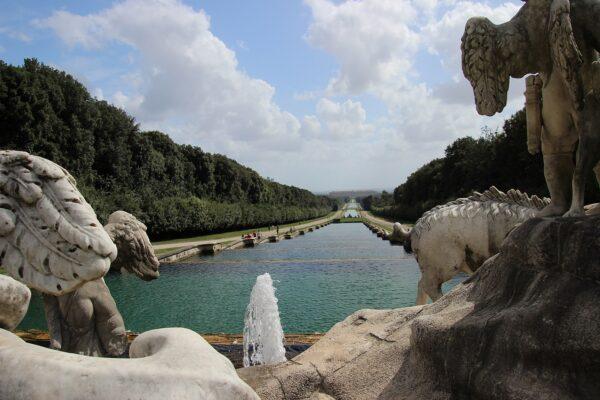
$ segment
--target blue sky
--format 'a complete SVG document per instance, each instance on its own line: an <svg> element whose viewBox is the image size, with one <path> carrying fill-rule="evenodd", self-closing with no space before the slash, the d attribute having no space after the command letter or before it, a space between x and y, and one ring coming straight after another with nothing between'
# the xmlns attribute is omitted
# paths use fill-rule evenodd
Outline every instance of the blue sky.
<svg viewBox="0 0 600 400"><path fill-rule="evenodd" d="M495 22L507 21L521 5L520 1L389 0L324 0L198 1L168 0L80 1L0 0L4 11L0 16L0 59L12 64L21 64L24 58L32 57L75 75L98 98L105 99L129 111L145 129L161 129L178 142L198 145L208 151L225 154L278 181L319 191L368 188L390 189L403 182L408 175L424 163L443 154L444 147L459 136L478 135L484 125L497 129L505 118L522 106L522 82L513 82L506 112L491 118L476 115L470 88L460 71L460 39L467 17L485 14Z"/></svg>

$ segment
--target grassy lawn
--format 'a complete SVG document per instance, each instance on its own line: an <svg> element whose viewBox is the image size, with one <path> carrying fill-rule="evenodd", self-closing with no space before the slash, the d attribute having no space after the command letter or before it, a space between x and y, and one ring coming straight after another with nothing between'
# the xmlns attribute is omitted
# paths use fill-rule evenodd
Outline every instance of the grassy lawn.
<svg viewBox="0 0 600 400"><path fill-rule="evenodd" d="M393 224L393 223L400 222L403 226L407 227L411 227L414 225L414 221L403 221L405 220L397 221L386 217L380 216L375 214L370 211L362 211L366 213L367 213L373 217L376 218L386 221Z"/></svg>
<svg viewBox="0 0 600 400"><path fill-rule="evenodd" d="M0 274L6 274L6 272L0 265Z"/></svg>
<svg viewBox="0 0 600 400"><path fill-rule="evenodd" d="M372 225L373 225L384 230L389 231L390 229L390 227L386 225L379 223L375 221L369 220L368 222Z"/></svg>
<svg viewBox="0 0 600 400"><path fill-rule="evenodd" d="M186 248L187 247L168 247L170 248L159 249L155 250L155 255L158 256L164 255L178 250L180 251ZM236 240L231 240L229 241L221 242L222 246L227 246L233 243Z"/></svg>
<svg viewBox="0 0 600 400"><path fill-rule="evenodd" d="M267 231L269 227L258 227L239 231L227 232L198 236L164 241L156 242L151 243L154 245L175 244L198 241L211 240L240 236L257 231ZM293 223L289 224L279 225L280 229L280 233L285 233L286 229L293 226L301 225L333 216L335 213L334 211L326 216L321 217L310 220Z"/></svg>
<svg viewBox="0 0 600 400"><path fill-rule="evenodd" d="M179 249L183 249L179 247L174 247L172 248L168 248L155 250L155 255L159 256L160 255L166 254Z"/></svg>

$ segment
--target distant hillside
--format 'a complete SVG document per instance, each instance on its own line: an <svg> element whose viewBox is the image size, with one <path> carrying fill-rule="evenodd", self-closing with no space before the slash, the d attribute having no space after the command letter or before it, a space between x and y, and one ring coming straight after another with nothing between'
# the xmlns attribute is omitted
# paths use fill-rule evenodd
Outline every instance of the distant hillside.
<svg viewBox="0 0 600 400"><path fill-rule="evenodd" d="M0 148L22 150L51 159L66 168L76 177L80 189L102 220L117 209L124 209L140 217L148 226L152 238L163 238L290 222L322 216L330 211L335 201L299 188L280 184L263 178L254 171L222 155L205 153L199 147L175 144L164 132L142 132L133 118L120 109L109 104L92 98L84 86L67 74L44 65L34 60L25 60L23 67L8 65L0 60Z"/></svg>
<svg viewBox="0 0 600 400"><path fill-rule="evenodd" d="M338 191L330 192L327 196L333 199L348 199L352 198L359 199L369 196L375 196L379 194L379 192L372 190L351 190L349 191Z"/></svg>

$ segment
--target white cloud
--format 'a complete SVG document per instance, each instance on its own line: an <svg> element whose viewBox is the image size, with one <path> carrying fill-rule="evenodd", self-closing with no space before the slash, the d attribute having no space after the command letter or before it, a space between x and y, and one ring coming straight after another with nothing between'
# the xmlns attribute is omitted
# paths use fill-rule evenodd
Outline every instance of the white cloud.
<svg viewBox="0 0 600 400"><path fill-rule="evenodd" d="M325 132L328 138L334 140L351 140L360 138L364 138L372 134L374 130L373 126L366 123L366 112L360 102L355 102L348 100L342 103L335 102L325 98L321 98L317 104L316 108L317 118L325 127Z"/></svg>
<svg viewBox="0 0 600 400"><path fill-rule="evenodd" d="M99 100L105 100L104 93L102 89L100 88L95 88L93 91L93 97Z"/></svg>
<svg viewBox="0 0 600 400"><path fill-rule="evenodd" d="M432 0L304 0L313 15L305 36L307 42L331 55L338 62L338 71L332 74L327 85L316 90L298 90L293 99L315 105L314 112L299 118L280 108L274 101L275 88L266 81L251 77L239 66L236 54L211 32L210 18L202 11L183 4L180 0L127 0L95 13L82 16L60 10L36 25L52 29L68 46L97 52L116 44L131 47L126 68L114 73L124 84L95 91L98 98L106 98L135 115L145 129L161 129L178 141L201 145L205 150L226 154L278 180L315 189L365 187L392 188L422 164L442 154L445 146L458 136L477 135L484 124L497 128L508 114L522 106L522 85L513 85L506 113L490 119L476 115L470 84L463 78L460 66L460 40L466 19L476 15L490 16L496 22L508 20L522 2L514 0L495 6L486 1ZM376 118L368 115L363 104L379 112ZM241 39L234 44L236 49L246 50L246 44Z"/></svg>
<svg viewBox="0 0 600 400"><path fill-rule="evenodd" d="M64 11L58 11L48 18L37 22L38 26L51 28L69 46L79 46L91 50L101 49L112 42L128 45L139 53L138 69L131 75L129 92L119 90L110 95L111 100L131 112L146 125L157 127L174 134L177 140L193 143L215 140L224 141L258 142L271 139L273 143L287 143L298 135L300 123L293 115L280 109L273 101L275 89L265 81L252 78L240 69L235 53L210 31L210 18L201 10L195 10L177 0L126 0L100 12L87 15L78 15Z"/></svg>
<svg viewBox="0 0 600 400"><path fill-rule="evenodd" d="M308 115L303 118L302 125L302 136L309 138L316 138L320 136L322 127L320 121L316 116L312 115Z"/></svg>
<svg viewBox="0 0 600 400"><path fill-rule="evenodd" d="M466 23L469 18L475 16L483 16L488 18L495 23L499 23L506 22L516 14L521 5L517 3L505 3L495 7L485 3L469 1L458 1L447 12L442 13L440 17L430 20L421 30L421 34L424 43L430 52L440 56L442 64L453 73L453 77L463 81L460 64L461 54L460 49L461 39L464 29Z"/></svg>
<svg viewBox="0 0 600 400"><path fill-rule="evenodd" d="M419 36L409 25L417 16L417 11L410 0L359 0L347 1L337 4L329 0L305 0L306 4L311 8L313 19L306 35L309 42L333 55L340 64L340 70L337 76L332 78L327 89L333 94L357 94L394 79L402 79L411 66L410 57L418 50Z"/></svg>
<svg viewBox="0 0 600 400"><path fill-rule="evenodd" d="M495 7L482 2L447 0L350 0L339 2L331 0L304 0L312 11L313 19L306 35L310 43L334 56L339 61L340 69L337 75L333 76L327 89L336 94L368 94L385 103L389 115L378 127L377 136L393 144L390 148L405 151L427 151L431 157L440 154L445 146L459 136L477 135L483 125L498 127L509 114L522 106L522 84L515 85L510 94L512 101L502 115L490 119L476 115L471 86L462 75L460 60L460 41L467 18L479 15L488 16L495 22L503 22L513 16L520 6L520 1L508 2ZM423 59L438 65L416 64Z"/></svg>
<svg viewBox="0 0 600 400"><path fill-rule="evenodd" d="M6 27L0 27L0 34L3 34L7 36L12 39L14 39L20 41L24 43L30 43L32 40L31 36L21 31L13 29Z"/></svg>
<svg viewBox="0 0 600 400"><path fill-rule="evenodd" d="M113 104L121 108L128 110L135 110L139 109L144 101L144 97L141 95L135 95L129 96L125 94L121 91L118 91L113 94L111 99Z"/></svg>

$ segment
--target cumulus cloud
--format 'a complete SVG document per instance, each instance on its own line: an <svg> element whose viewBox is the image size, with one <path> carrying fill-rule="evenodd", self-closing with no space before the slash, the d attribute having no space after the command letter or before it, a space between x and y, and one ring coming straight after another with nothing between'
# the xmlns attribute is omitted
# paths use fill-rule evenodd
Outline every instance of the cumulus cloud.
<svg viewBox="0 0 600 400"><path fill-rule="evenodd" d="M428 23L421 28L421 36L425 45L431 53L441 56L441 62L443 66L452 72L455 78L462 78L460 71L461 56L460 47L461 39L465 25L468 19L473 16L481 16L489 18L492 22L497 23L506 22L515 15L521 5L517 3L505 3L495 7L485 3L469 1L457 1L452 7L441 13L438 18L430 19Z"/></svg>
<svg viewBox="0 0 600 400"><path fill-rule="evenodd" d="M383 102L388 109L387 126L379 128L379 134L406 147L435 149L437 153L454 138L468 134L477 135L484 124L497 127L506 116L521 106L518 101L510 103L506 113L491 119L478 116L474 111L472 88L463 77L460 62L460 40L467 18L477 15L489 16L494 22L506 21L519 10L520 2L514 1L494 6L483 2L446 0L351 0L340 2L329 0L305 0L313 18L305 36L311 44L333 55L339 62L340 70L330 81L327 90L338 95L369 94ZM511 91L511 101L522 97L522 84Z"/></svg>
<svg viewBox="0 0 600 400"><path fill-rule="evenodd" d="M321 98L317 104L316 108L317 118L325 127L325 132L328 138L335 140L349 140L366 137L373 133L374 129L372 125L366 123L366 112L360 102L355 102L349 99L342 103L335 102L326 98Z"/></svg>
<svg viewBox="0 0 600 400"><path fill-rule="evenodd" d="M316 116L312 115L308 115L303 118L302 125L302 136L309 138L318 138L321 133L321 124L319 120Z"/></svg>
<svg viewBox="0 0 600 400"><path fill-rule="evenodd" d="M30 43L32 40L31 36L21 31L9 28L10 27L0 27L0 34L6 35L7 37L26 43Z"/></svg>
<svg viewBox="0 0 600 400"><path fill-rule="evenodd" d="M286 143L298 136L300 123L295 116L279 108L273 100L275 88L263 80L252 78L240 69L235 53L210 31L210 19L203 10L197 10L176 0L126 0L100 12L86 15L79 15L59 10L46 19L37 22L38 26L50 28L69 46L81 46L86 49L96 50L114 42L126 45L139 52L140 62L135 74L137 81L131 85L130 92L117 91L111 95L112 101L130 111L146 124L174 132L177 139L189 142L197 142L201 139L212 140L216 138L248 142L271 140L275 143Z"/></svg>
<svg viewBox="0 0 600 400"><path fill-rule="evenodd" d="M506 113L491 119L476 115L470 84L462 77L460 65L460 39L466 20L471 16L484 14L496 22L508 20L522 3L518 0L494 1L454 0L304 0L312 15L304 36L307 43L332 56L337 61L337 70L321 88L299 88L291 97L309 107L314 103L314 112L296 116L278 106L274 100L275 88L266 81L249 76L239 64L235 52L212 33L210 17L204 11L188 6L180 0L124 0L98 12L82 15L60 10L35 24L50 29L68 46L96 52L116 45L129 48L128 67L117 74L125 84L99 88L95 93L98 98L105 98L133 113L145 129L161 129L178 141L200 145L207 150L224 153L245 163L265 174L290 183L318 189L361 187L392 188L422 164L442 154L444 147L458 136L477 135L483 125L498 127L506 116L522 106L522 84L512 86ZM233 46L244 51L247 47L241 37ZM376 120L366 112L373 109L378 111Z"/></svg>
<svg viewBox="0 0 600 400"><path fill-rule="evenodd" d="M411 65L410 56L417 51L420 40L419 36L409 25L417 16L417 11L410 0L374 0L346 1L338 4L328 0L306 0L306 4L311 8L313 19L305 38L312 44L332 54L341 65L338 75L332 78L328 86L328 91L333 94L357 94L394 79L404 79Z"/></svg>

